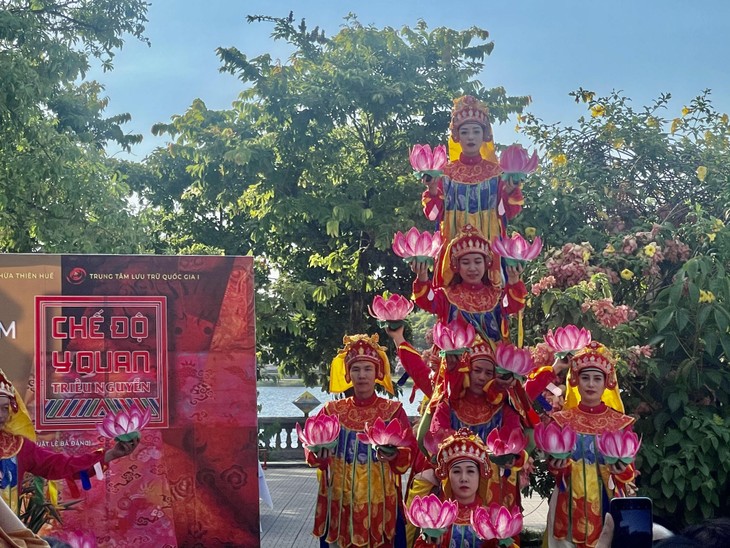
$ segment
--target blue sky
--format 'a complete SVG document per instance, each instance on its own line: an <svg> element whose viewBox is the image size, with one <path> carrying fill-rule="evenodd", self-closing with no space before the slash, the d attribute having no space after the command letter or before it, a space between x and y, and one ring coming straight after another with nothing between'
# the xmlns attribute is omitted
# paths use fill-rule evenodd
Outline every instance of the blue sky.
<svg viewBox="0 0 730 548"><path fill-rule="evenodd" d="M144 142L134 148L130 159L142 160L154 147L164 145L164 139L151 136L150 127L184 111L198 97L211 109L228 109L243 87L235 77L217 72L220 65L215 48L235 46L250 57L267 52L285 62L287 54L284 44L271 39L272 23L246 23L245 15L258 14L285 17L292 9L297 20L304 17L310 27L319 26L330 36L336 33L348 13L355 13L361 23L398 28L424 19L430 28L445 26L460 30L474 25L488 30L495 45L480 79L488 87L503 86L512 95L531 95L533 102L528 110L548 122L574 123L586 108L575 104L567 94L581 86L602 95L621 89L637 109L667 91L673 96L668 117L679 116L682 106L705 88L711 88L714 105L723 112L730 112L730 71L726 68L730 54L730 1L714 0L692 2L673 0L617 0L602 3L566 0L483 0L473 3L421 0L370 0L366 1L324 0L151 0L146 36L152 41L151 48L130 38L115 58L113 72L94 70L87 76L102 82L110 99L107 115L128 111L133 117L124 130L143 134ZM506 145L517 139L513 121L495 128L495 140Z"/></svg>

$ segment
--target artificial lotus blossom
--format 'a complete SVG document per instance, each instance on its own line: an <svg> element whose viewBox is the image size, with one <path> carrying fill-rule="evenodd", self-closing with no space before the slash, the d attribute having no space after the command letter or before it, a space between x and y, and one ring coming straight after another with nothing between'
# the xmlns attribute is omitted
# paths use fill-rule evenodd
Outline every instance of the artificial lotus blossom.
<svg viewBox="0 0 730 548"><path fill-rule="evenodd" d="M542 241L540 237L536 237L531 244L520 234L516 232L509 238L501 238L494 241L493 246L494 252L506 259L507 263L513 265L522 263L533 260L538 257L542 249Z"/></svg>
<svg viewBox="0 0 730 548"><path fill-rule="evenodd" d="M577 440L577 433L568 425L562 428L555 423L552 422L546 425L542 423L538 424L534 431L534 438L537 448L541 450L555 459L565 459L574 451Z"/></svg>
<svg viewBox="0 0 730 548"><path fill-rule="evenodd" d="M518 348L510 343L501 342L496 345L495 357L498 368L504 370L500 372L510 372L519 377L525 377L535 366L532 354L529 348Z"/></svg>
<svg viewBox="0 0 730 548"><path fill-rule="evenodd" d="M489 452L489 457L491 461L499 466L503 466L512 459L520 455L527 445L528 439L521 429L512 429L508 436L504 430L500 431L498 428L494 428L488 435L485 442Z"/></svg>
<svg viewBox="0 0 730 548"><path fill-rule="evenodd" d="M123 409L116 413L108 413L104 418L101 424L97 424L97 430L101 436L112 438L116 441L127 442L140 438L140 432L149 422L151 418L151 410L148 408L142 411L135 405L128 411Z"/></svg>
<svg viewBox="0 0 730 548"><path fill-rule="evenodd" d="M578 328L574 325L568 325L566 326L557 328L554 333L551 328L545 336L545 341L555 352L557 357L562 359L569 354L572 354L590 344L592 337L591 332L584 328Z"/></svg>
<svg viewBox="0 0 730 548"><path fill-rule="evenodd" d="M514 144L506 148L500 156L499 163L504 173L504 178L518 182L523 179L529 174L535 171L538 165L539 159L536 150L530 157L528 151L518 144Z"/></svg>
<svg viewBox="0 0 730 548"><path fill-rule="evenodd" d="M511 546L513 543L513 537L518 537L522 530L523 526L523 517L518 506L513 506L512 510L493 502L487 508L483 507L478 507L473 510L471 517L471 523L477 535L484 540L498 539L500 546Z"/></svg>
<svg viewBox="0 0 730 548"><path fill-rule="evenodd" d="M640 447L641 442L636 433L629 429L624 430L613 431L605 431L598 436L596 444L598 449L603 456L607 464L614 464L620 461L624 464L630 464L634 459Z"/></svg>
<svg viewBox="0 0 730 548"><path fill-rule="evenodd" d="M409 507L406 510L406 517L413 525L421 529L427 536L438 538L453 524L457 516L458 503L456 501L446 500L442 501L434 494L430 494L426 496L415 496Z"/></svg>
<svg viewBox="0 0 730 548"><path fill-rule="evenodd" d="M413 309L413 303L408 299L398 294L391 294L387 299L379 295L375 296L372 303L372 306L368 306L369 313L374 318L378 320L378 324L381 328L387 326L392 329L395 329L403 324L403 321Z"/></svg>
<svg viewBox="0 0 730 548"><path fill-rule="evenodd" d="M337 416L320 413L314 417L310 417L306 420L303 430L299 423L296 423L297 436L304 446L312 452L316 453L323 449L334 449L337 443L340 431L340 424Z"/></svg>
<svg viewBox="0 0 730 548"><path fill-rule="evenodd" d="M397 420L392 420L386 425L382 418L378 417L372 425L365 424L364 432L357 434L357 438L360 442L372 445L384 452L393 455L398 447L405 447L410 445L411 430L407 428L403 428Z"/></svg>
<svg viewBox="0 0 730 548"><path fill-rule="evenodd" d="M438 322L434 325L433 332L433 340L437 347L443 352L447 354L460 354L466 352L471 346L476 335L474 327L470 324L458 321L452 321L448 325Z"/></svg>
<svg viewBox="0 0 730 548"><path fill-rule="evenodd" d="M446 147L443 145L439 145L432 150L430 145L423 145L415 144L411 150L409 157L411 165L419 177L426 175L433 177L440 175L447 161Z"/></svg>
<svg viewBox="0 0 730 548"><path fill-rule="evenodd" d="M418 262L427 262L432 264L435 258L438 254L442 245L442 240L439 232L433 234L427 231L420 233L414 226L405 234L399 231L395 234L392 246L394 253L402 258L407 262L414 260Z"/></svg>
<svg viewBox="0 0 730 548"><path fill-rule="evenodd" d="M98 544L97 539L94 533L90 531L77 531L79 530L67 533L63 533L58 537L72 548L97 548Z"/></svg>

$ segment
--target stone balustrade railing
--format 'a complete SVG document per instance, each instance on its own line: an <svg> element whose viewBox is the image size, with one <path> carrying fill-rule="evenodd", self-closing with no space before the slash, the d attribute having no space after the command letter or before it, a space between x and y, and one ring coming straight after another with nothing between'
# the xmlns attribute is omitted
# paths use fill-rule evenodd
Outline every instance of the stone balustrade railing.
<svg viewBox="0 0 730 548"><path fill-rule="evenodd" d="M298 460L304 463L304 452L296 434L296 424L299 423L303 428L306 418L302 417L259 417L258 422L260 457L260 461L294 461ZM262 433L265 433L265 439L262 440Z"/></svg>

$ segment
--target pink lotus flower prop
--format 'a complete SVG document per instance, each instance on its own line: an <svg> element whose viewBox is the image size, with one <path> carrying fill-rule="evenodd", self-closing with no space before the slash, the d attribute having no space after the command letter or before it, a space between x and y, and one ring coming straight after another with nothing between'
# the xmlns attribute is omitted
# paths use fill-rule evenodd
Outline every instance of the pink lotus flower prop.
<svg viewBox="0 0 730 548"><path fill-rule="evenodd" d="M503 238L495 240L493 246L493 250L505 259L507 263L512 266L533 260L538 257L542 249L542 241L540 237L536 237L531 245L523 236L515 232L511 238Z"/></svg>
<svg viewBox="0 0 730 548"><path fill-rule="evenodd" d="M562 359L568 355L582 349L590 343L592 339L591 332L583 327L579 329L574 325L568 325L566 326L557 328L554 333L550 328L545 337L545 342L554 350L557 357Z"/></svg>
<svg viewBox="0 0 730 548"><path fill-rule="evenodd" d="M471 324L467 324L457 321L451 321L448 326L438 321L434 326L433 331L433 340L437 347L445 354L461 354L467 351L471 346L474 340L476 333L474 328Z"/></svg>
<svg viewBox="0 0 730 548"><path fill-rule="evenodd" d="M442 501L434 494L430 494L426 496L415 496L409 508L406 509L406 518L414 525L420 528L427 536L438 538L453 524L456 519L458 506L457 502L448 500Z"/></svg>
<svg viewBox="0 0 730 548"><path fill-rule="evenodd" d="M413 303L408 299L398 294L392 294L387 299L379 295L374 297L372 305L368 307L369 312L372 317L378 320L378 325L383 329L386 325L392 329L395 329L401 326L408 315L413 309Z"/></svg>
<svg viewBox="0 0 730 548"><path fill-rule="evenodd" d="M520 349L509 343L499 342L496 348L495 357L499 373L511 372L518 377L525 377L535 366L533 358L529 348L524 348Z"/></svg>
<svg viewBox="0 0 730 548"><path fill-rule="evenodd" d="M513 429L509 434L496 428L494 428L488 435L485 441L489 452L489 456L490 460L499 466L503 466L510 460L520 455L527 445L528 439L521 429Z"/></svg>
<svg viewBox="0 0 730 548"><path fill-rule="evenodd" d="M298 422L296 428L298 437L304 446L312 452L317 453L323 449L333 449L337 444L340 431L340 425L338 417L333 415L332 416L321 413L307 419L303 429Z"/></svg>
<svg viewBox="0 0 730 548"><path fill-rule="evenodd" d="M431 460L435 463L439 448L443 442L449 435L453 433L453 430L449 430L444 428L439 428L437 431L433 432L429 430L423 437L423 446L431 457Z"/></svg>
<svg viewBox="0 0 730 548"><path fill-rule="evenodd" d="M440 233L433 234L429 232L425 231L421 233L413 226L405 235L399 231L395 234L392 246L394 253L402 258L407 262L415 260L421 262L427 262L431 265L441 249L442 241Z"/></svg>
<svg viewBox="0 0 730 548"><path fill-rule="evenodd" d="M149 408L142 411L136 406L127 411L123 409L117 413L108 413L104 418L101 424L97 424L97 429L100 435L119 441L126 442L140 438L140 432L149 422L151 418L151 411Z"/></svg>
<svg viewBox="0 0 730 548"><path fill-rule="evenodd" d="M373 445L378 449L385 453L394 454L398 447L405 447L410 445L411 430L407 428L403 428L397 420L392 420L386 425L382 418L378 417L372 425L365 423L365 428L363 433L358 433L357 438L360 442Z"/></svg>
<svg viewBox="0 0 730 548"><path fill-rule="evenodd" d="M566 459L574 450L576 445L577 437L576 432L568 425L562 428L556 424L552 422L546 425L542 423L538 424L534 431L535 446L555 459Z"/></svg>
<svg viewBox="0 0 730 548"><path fill-rule="evenodd" d="M527 150L518 144L510 146L501 153L499 163L503 171L503 178L518 183L525 179L527 175L535 171L538 165L539 159L535 150L530 157Z"/></svg>
<svg viewBox="0 0 730 548"><path fill-rule="evenodd" d="M607 464L615 464L619 461L627 465L634 461L636 455L642 443L635 432L628 430L609 431L605 431L597 437L597 448L604 457Z"/></svg>
<svg viewBox="0 0 730 548"><path fill-rule="evenodd" d="M97 539L94 533L89 531L73 531L75 532L63 533L58 537L73 548L97 548L98 544Z"/></svg>
<svg viewBox="0 0 730 548"><path fill-rule="evenodd" d="M432 151L430 145L420 145L416 144L410 151L410 163L419 178L424 175L428 175L434 177L441 175L444 166L447 160L446 147L443 145L439 145Z"/></svg>
<svg viewBox="0 0 730 548"><path fill-rule="evenodd" d="M486 508L482 507L478 507L473 510L471 517L471 523L475 531L479 537L485 540L498 539L501 546L510 546L513 542L513 537L517 537L521 533L523 526L523 518L518 506L514 506L511 511L505 507L496 503L492 503Z"/></svg>

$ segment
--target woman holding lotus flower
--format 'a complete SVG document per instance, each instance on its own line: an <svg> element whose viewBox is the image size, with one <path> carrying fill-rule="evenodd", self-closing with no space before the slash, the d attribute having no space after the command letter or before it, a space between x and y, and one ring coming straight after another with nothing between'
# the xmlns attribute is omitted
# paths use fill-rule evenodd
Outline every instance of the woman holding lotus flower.
<svg viewBox="0 0 730 548"><path fill-rule="evenodd" d="M389 393L393 393L389 362L384 348L378 344L378 336L356 335L343 337L344 346L332 362L330 374L330 393L341 393L352 386L354 395L347 398L327 402L315 419L321 415L338 418L340 428L332 449L319 446L314 453L305 446L305 457L310 466L317 466L321 470L313 533L331 546L348 547L380 547L405 546L403 517L400 511L402 504L400 476L407 471L410 465L415 442L407 416L400 402L379 397L375 392L376 383L382 385Z"/></svg>
<svg viewBox="0 0 730 548"><path fill-rule="evenodd" d="M592 340L587 346L570 357L570 383L577 388L580 400L576 406L566 405L562 410L552 414L552 420L560 429L545 437L545 441L536 440L541 449L550 454L547 466L556 479L557 486L550 500L547 535L549 548L578 547L596 547L609 501L613 496L625 496L633 494L635 471L632 463L640 442L631 429L634 419L600 401L605 391L616 387L615 362L610 352L604 345Z"/></svg>

